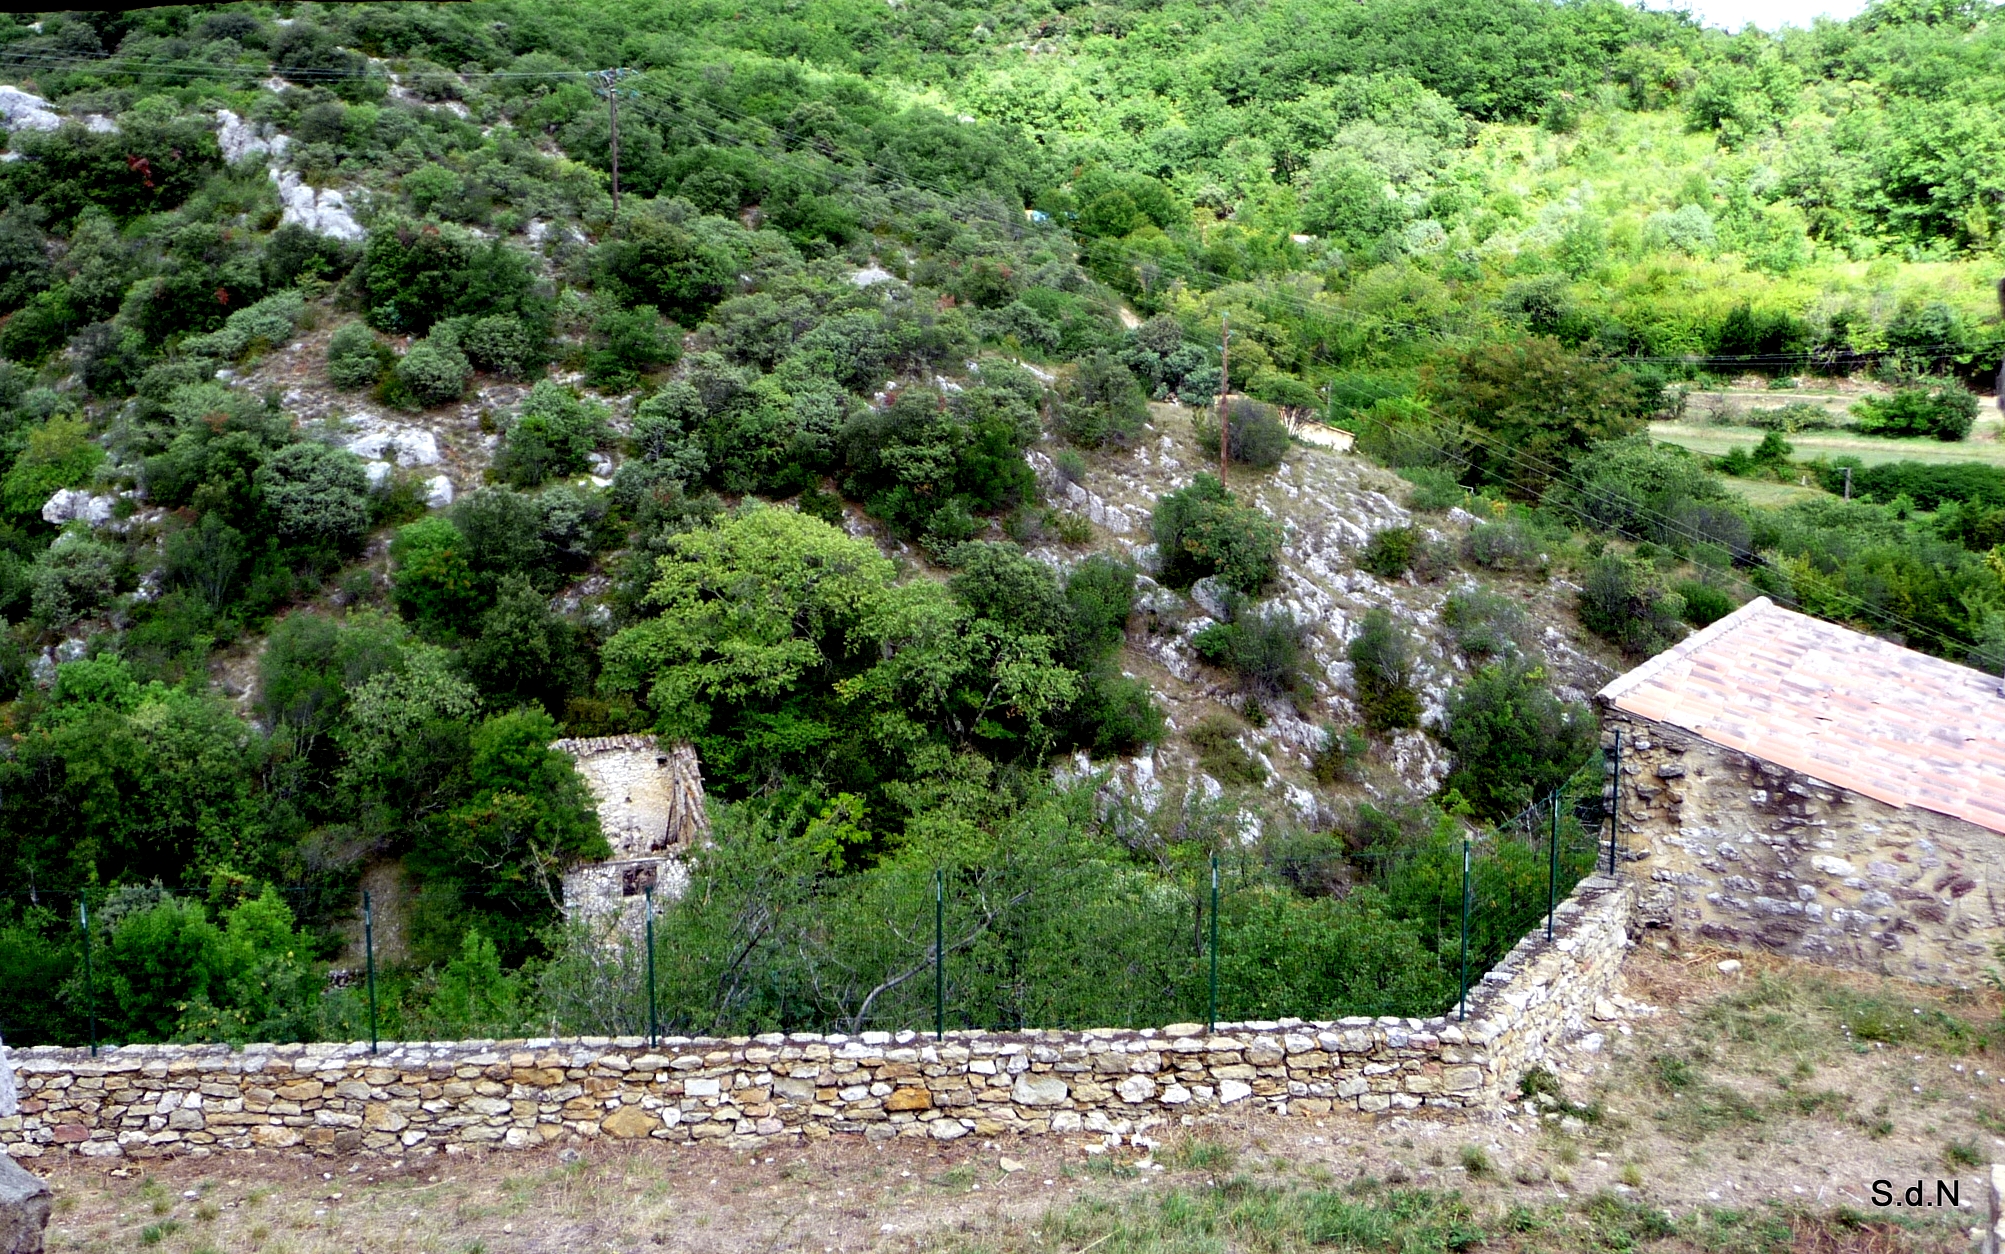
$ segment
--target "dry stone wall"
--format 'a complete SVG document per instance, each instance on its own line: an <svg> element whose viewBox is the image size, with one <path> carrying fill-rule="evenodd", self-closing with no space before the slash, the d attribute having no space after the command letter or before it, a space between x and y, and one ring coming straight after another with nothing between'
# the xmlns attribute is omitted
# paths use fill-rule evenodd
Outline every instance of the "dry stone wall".
<svg viewBox="0 0 2005 1254"><path fill-rule="evenodd" d="M1814 961L1934 983L1975 987L2005 929L2005 837L1959 819L1916 807L1895 807L1718 745L1681 730L1606 708L1605 743L1622 732L1621 774L1616 796L1630 869L1640 881L1639 918L1648 925L1673 927L1723 945L1763 949Z"/></svg>
<svg viewBox="0 0 2005 1254"><path fill-rule="evenodd" d="M1582 1031L1619 975L1632 899L1627 883L1596 877L1560 908L1554 942L1535 931L1472 990L1468 1018L1301 1020L1061 1032L831 1035L779 1034L727 1039L596 1038L393 1044L372 1055L366 1044L263 1046L129 1046L100 1053L47 1047L14 1052L23 1097L18 1115L0 1119L0 1148L23 1158L55 1153L138 1158L251 1150L412 1155L605 1137L746 1146L847 1134L875 1139L1054 1134L1147 1144L1152 1131L1199 1114L1243 1110L1306 1115L1419 1109L1487 1110L1511 1101L1524 1070Z"/></svg>

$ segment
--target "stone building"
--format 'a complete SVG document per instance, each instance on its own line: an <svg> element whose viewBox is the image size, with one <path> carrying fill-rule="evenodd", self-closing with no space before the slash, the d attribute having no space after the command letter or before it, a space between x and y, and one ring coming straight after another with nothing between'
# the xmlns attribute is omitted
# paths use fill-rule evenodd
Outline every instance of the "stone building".
<svg viewBox="0 0 2005 1254"><path fill-rule="evenodd" d="M1707 940L1925 981L1968 986L1979 981L2005 928L2005 698L1995 677L1777 606L1762 597L1611 683L1598 694L1607 746L1621 736L1616 801L1622 839L1643 891L1638 910L1643 923L1678 928Z"/></svg>
<svg viewBox="0 0 2005 1254"><path fill-rule="evenodd" d="M657 900L679 898L688 882L681 854L710 831L699 765L693 749L686 743L664 750L651 735L622 736L558 740L551 746L570 755L593 796L603 832L613 851L609 860L577 867L563 877L565 912L570 919L636 929L641 923L646 890L653 887Z"/></svg>

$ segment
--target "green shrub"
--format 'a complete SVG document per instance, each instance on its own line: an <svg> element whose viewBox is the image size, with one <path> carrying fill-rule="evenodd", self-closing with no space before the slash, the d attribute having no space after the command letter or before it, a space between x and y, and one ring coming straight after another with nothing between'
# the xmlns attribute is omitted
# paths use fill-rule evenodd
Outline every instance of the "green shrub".
<svg viewBox="0 0 2005 1254"><path fill-rule="evenodd" d="M308 441L288 445L274 452L255 473L252 482L277 519L279 536L287 541L330 545L351 550L369 528L371 517L367 477L360 459L351 453Z"/></svg>
<svg viewBox="0 0 2005 1254"><path fill-rule="evenodd" d="M1737 608L1733 599L1724 591L1712 585L1695 580L1684 580L1674 590L1683 603L1682 618L1695 627L1703 628L1733 612Z"/></svg>
<svg viewBox="0 0 2005 1254"><path fill-rule="evenodd" d="M1126 442L1149 417L1144 396L1131 371L1111 353L1100 349L1079 360L1076 374L1055 407L1057 428L1067 440L1082 447L1097 448L1109 442Z"/></svg>
<svg viewBox="0 0 2005 1254"><path fill-rule="evenodd" d="M108 546L77 532L66 532L38 556L29 578L32 617L39 625L57 630L104 607L114 590L120 554Z"/></svg>
<svg viewBox="0 0 2005 1254"><path fill-rule="evenodd" d="M1203 660L1234 672L1244 690L1261 696L1305 695L1308 684L1304 668L1306 626L1295 622L1286 612L1275 610L1255 616L1241 616L1229 623L1215 623L1198 632L1191 643Z"/></svg>
<svg viewBox="0 0 2005 1254"><path fill-rule="evenodd" d="M1256 759L1239 744L1241 724L1229 715L1213 711L1186 730L1185 738L1198 755L1200 769L1226 787L1257 786L1266 782L1266 771Z"/></svg>
<svg viewBox="0 0 2005 1254"><path fill-rule="evenodd" d="M1548 690L1543 672L1517 661L1487 665L1449 695L1441 736L1455 756L1455 767L1443 786L1459 791L1483 817L1506 818L1549 793L1586 763L1596 744L1597 724L1586 706L1563 703Z"/></svg>
<svg viewBox="0 0 2005 1254"><path fill-rule="evenodd" d="M398 528L390 547L393 593L401 613L431 636L450 636L469 620L477 601L477 583L468 558L469 545L465 536L449 519L431 516Z"/></svg>
<svg viewBox="0 0 2005 1254"><path fill-rule="evenodd" d="M1445 511L1463 504L1469 497L1468 491L1446 470L1425 466L1403 468L1397 473L1414 486L1406 505L1413 510L1432 513Z"/></svg>
<svg viewBox="0 0 2005 1254"><path fill-rule="evenodd" d="M1227 586L1252 597L1275 575L1282 537L1279 527L1256 508L1238 505L1215 476L1201 472L1188 487L1160 497L1153 518L1153 531L1159 554L1162 581L1172 588L1187 588L1198 579L1216 574Z"/></svg>
<svg viewBox="0 0 2005 1254"><path fill-rule="evenodd" d="M268 349L282 344L290 339L304 311L304 298L295 290L284 290L230 315L220 330L183 341L180 347L183 352L234 360L254 346L261 345Z"/></svg>
<svg viewBox="0 0 2005 1254"><path fill-rule="evenodd" d="M1867 398L1854 405L1851 410L1858 420L1856 429L1862 434L1890 437L1932 437L1945 442L1962 441L1969 433L1979 408L1977 397L1955 381L1940 381L1922 386L1902 388L1886 399Z"/></svg>
<svg viewBox="0 0 2005 1254"><path fill-rule="evenodd" d="M397 363L395 370L398 379L418 405L428 408L457 400L463 393L473 371L468 359L447 336L437 340L430 337L413 345Z"/></svg>
<svg viewBox="0 0 2005 1254"><path fill-rule="evenodd" d="M521 378L535 356L537 347L529 330L518 316L504 314L457 320L456 335L458 346L476 370L508 378Z"/></svg>
<svg viewBox="0 0 2005 1254"><path fill-rule="evenodd" d="M1424 542L1418 527L1409 526L1379 529L1372 534L1358 560L1360 567L1383 578L1398 579L1412 568L1416 551Z"/></svg>
<svg viewBox="0 0 2005 1254"><path fill-rule="evenodd" d="M372 387L382 378L385 371L394 360L394 356L387 346L381 345L365 323L348 323L338 329L330 339L326 356L329 379L336 387L348 390L358 390Z"/></svg>
<svg viewBox="0 0 2005 1254"><path fill-rule="evenodd" d="M1070 614L1065 655L1075 667L1083 670L1089 661L1102 657L1121 646L1134 607L1136 571L1129 563L1096 553L1077 565L1066 578L1064 595Z"/></svg>
<svg viewBox="0 0 2005 1254"><path fill-rule="evenodd" d="M1594 560L1586 572L1576 601L1583 626L1616 644L1631 656L1647 656L1661 650L1675 639L1684 607L1678 595L1665 591L1653 567L1617 554L1606 554Z"/></svg>
<svg viewBox="0 0 2005 1254"><path fill-rule="evenodd" d="M1071 742L1087 748L1094 756L1104 758L1134 754L1143 747L1160 741L1166 729L1165 717L1155 701L1153 691L1145 681L1121 675L1110 667L1101 667L1084 676L1081 693L1074 706Z"/></svg>
<svg viewBox="0 0 2005 1254"><path fill-rule="evenodd" d="M1319 782L1326 784L1357 782L1362 776L1363 764L1369 749L1369 740L1357 729L1326 726L1321 729L1321 741L1312 761L1312 773Z"/></svg>
<svg viewBox="0 0 2005 1254"><path fill-rule="evenodd" d="M87 482L106 456L104 449L92 439L82 419L59 415L27 431L25 446L0 482L0 501L12 515L38 515L50 496L60 489L77 487Z"/></svg>
<svg viewBox="0 0 2005 1254"><path fill-rule="evenodd" d="M681 336L650 306L604 310L593 322L591 333L592 348L587 357L587 376L592 385L603 388L631 388L638 383L641 374L678 361L681 355Z"/></svg>
<svg viewBox="0 0 2005 1254"><path fill-rule="evenodd" d="M1227 406L1229 429L1226 445L1230 461L1266 470L1279 464L1292 442L1285 424L1270 406L1243 397L1231 401ZM1193 414L1193 431L1198 449L1207 457L1215 457L1219 447L1219 425L1215 409L1207 407Z"/></svg>
<svg viewBox="0 0 2005 1254"><path fill-rule="evenodd" d="M1361 620L1358 633L1347 646L1347 657L1353 667L1355 693L1367 728L1382 732L1418 726L1421 709L1419 699L1412 687L1414 657L1411 637L1385 608L1372 608Z"/></svg>
<svg viewBox="0 0 2005 1254"><path fill-rule="evenodd" d="M1444 601L1441 613L1443 625L1449 629L1461 651L1472 657L1501 657L1530 655L1536 641L1537 632L1528 615L1513 601L1495 593L1475 588L1453 592Z"/></svg>
<svg viewBox="0 0 2005 1254"><path fill-rule="evenodd" d="M509 483L532 488L550 479L578 473L586 467L589 454L610 436L603 407L594 402L586 401L551 379L538 381L523 402L520 413L508 429L496 467Z"/></svg>

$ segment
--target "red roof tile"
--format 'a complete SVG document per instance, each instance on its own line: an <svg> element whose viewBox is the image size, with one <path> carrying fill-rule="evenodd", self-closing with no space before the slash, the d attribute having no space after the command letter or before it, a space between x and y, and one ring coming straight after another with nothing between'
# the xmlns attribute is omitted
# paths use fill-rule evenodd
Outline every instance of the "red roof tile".
<svg viewBox="0 0 2005 1254"><path fill-rule="evenodd" d="M1761 597L1607 685L1598 696L1624 712L1688 730L1714 743L1896 806L1918 805L2005 834L2005 698L1998 678L1774 605Z"/></svg>

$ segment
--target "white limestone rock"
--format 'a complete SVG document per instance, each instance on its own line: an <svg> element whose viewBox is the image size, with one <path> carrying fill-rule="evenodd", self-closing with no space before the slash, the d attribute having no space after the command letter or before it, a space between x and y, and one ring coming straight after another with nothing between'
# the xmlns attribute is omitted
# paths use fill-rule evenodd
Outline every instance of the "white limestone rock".
<svg viewBox="0 0 2005 1254"><path fill-rule="evenodd" d="M351 415L346 424L351 434L341 443L344 448L367 461L385 460L404 467L437 465L443 460L436 436L430 430L387 420L366 413Z"/></svg>
<svg viewBox="0 0 2005 1254"><path fill-rule="evenodd" d="M450 506L455 498L455 491L451 478L441 473L426 482L426 501L429 508L440 509Z"/></svg>
<svg viewBox="0 0 2005 1254"><path fill-rule="evenodd" d="M282 206L281 224L298 224L319 235L347 241L360 241L366 234L362 226L354 219L342 192L335 189L316 189L305 184L296 172L272 169L271 176L276 185Z"/></svg>
<svg viewBox="0 0 2005 1254"><path fill-rule="evenodd" d="M62 489L53 494L42 508L41 515L45 522L59 526L72 521L80 521L92 526L102 525L111 519L116 497L111 495L95 495L80 489Z"/></svg>
<svg viewBox="0 0 2005 1254"><path fill-rule="evenodd" d="M0 128L10 132L27 130L38 131L54 131L62 125L62 118L51 109L47 100L12 86L0 86Z"/></svg>

